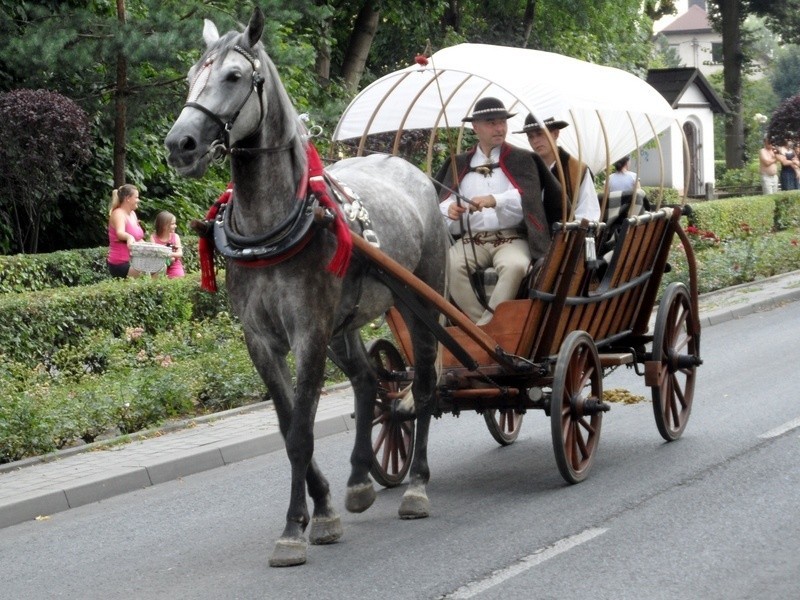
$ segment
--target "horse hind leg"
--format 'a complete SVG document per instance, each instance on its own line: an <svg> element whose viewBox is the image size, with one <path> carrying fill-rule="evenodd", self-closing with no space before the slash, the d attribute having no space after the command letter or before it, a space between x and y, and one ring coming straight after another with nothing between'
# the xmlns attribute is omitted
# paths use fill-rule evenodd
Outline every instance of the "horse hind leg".
<svg viewBox="0 0 800 600"><path fill-rule="evenodd" d="M368 358L358 331L349 331L335 337L330 344L331 358L350 380L354 391L356 430L354 446L351 456L351 473L348 479L345 506L349 512L360 513L368 509L377 497L369 471L372 463L373 453L371 441L371 432L374 413L374 403L377 393L377 378L372 365Z"/></svg>
<svg viewBox="0 0 800 600"><path fill-rule="evenodd" d="M414 378L412 385L412 391L416 416L416 427L415 450L410 469L410 482L401 502L398 512L401 519L416 519L429 517L430 511L430 503L426 490L430 475L427 457L427 449L430 425L433 409L437 372L436 368L438 344L434 335L426 326L415 318L408 310L404 316L406 323L412 323L412 337L415 357Z"/></svg>

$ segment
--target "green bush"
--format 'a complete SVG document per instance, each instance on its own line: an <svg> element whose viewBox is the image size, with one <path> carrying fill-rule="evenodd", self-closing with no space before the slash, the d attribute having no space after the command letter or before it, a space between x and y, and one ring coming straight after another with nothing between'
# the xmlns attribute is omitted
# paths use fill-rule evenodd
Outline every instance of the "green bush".
<svg viewBox="0 0 800 600"><path fill-rule="evenodd" d="M108 250L104 247L37 254L20 254L9 256L0 256L0 293L39 291L52 288L85 286L111 279L106 262ZM184 255L182 260L186 273L195 273L199 271L198 245L196 236L181 237Z"/></svg>
<svg viewBox="0 0 800 600"><path fill-rule="evenodd" d="M200 290L197 276L189 276L180 279L152 278L112 280L92 285L73 288L58 288L22 294L0 294L0 345L11 359L25 363L41 362L65 346L81 346L93 330L106 330L119 338L127 328L141 327L150 332L170 329L179 324L210 316L226 308L226 294L208 294Z"/></svg>
<svg viewBox="0 0 800 600"><path fill-rule="evenodd" d="M776 230L781 230L800 227L800 192L790 192L779 194L775 196L775 220L774 225Z"/></svg>
<svg viewBox="0 0 800 600"><path fill-rule="evenodd" d="M681 203L681 198L677 191L673 188L647 187L643 187L646 196L652 207L679 204Z"/></svg>
<svg viewBox="0 0 800 600"><path fill-rule="evenodd" d="M769 195L700 202L691 204L693 213L688 222L700 230L713 232L717 237L724 239L742 237L752 234L758 235L767 233L773 230L775 222L775 195Z"/></svg>

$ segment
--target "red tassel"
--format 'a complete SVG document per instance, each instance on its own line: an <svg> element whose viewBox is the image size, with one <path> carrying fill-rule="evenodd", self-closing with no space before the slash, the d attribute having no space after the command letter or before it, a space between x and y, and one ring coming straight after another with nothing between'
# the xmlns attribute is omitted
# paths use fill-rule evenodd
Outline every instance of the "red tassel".
<svg viewBox="0 0 800 600"><path fill-rule="evenodd" d="M214 253L215 247L213 241L206 237L200 237L198 245L199 259L201 271L201 289L213 293L217 292L216 277L214 261ZM233 183L231 182L206 214L206 220L214 220L218 212L220 206L227 203L230 199L232 195Z"/></svg>
<svg viewBox="0 0 800 600"><path fill-rule="evenodd" d="M214 246L212 241L207 238L199 238L199 257L201 272L201 289L211 293L216 293L217 289L214 262Z"/></svg>
<svg viewBox="0 0 800 600"><path fill-rule="evenodd" d="M342 277L346 274L350 261L353 247L352 234L338 206L329 196L324 182L322 162L315 147L309 142L307 148L308 171L309 177L309 186L322 206L332 210L336 216L333 222L333 227L337 240L337 248L334 255L326 268L338 277Z"/></svg>

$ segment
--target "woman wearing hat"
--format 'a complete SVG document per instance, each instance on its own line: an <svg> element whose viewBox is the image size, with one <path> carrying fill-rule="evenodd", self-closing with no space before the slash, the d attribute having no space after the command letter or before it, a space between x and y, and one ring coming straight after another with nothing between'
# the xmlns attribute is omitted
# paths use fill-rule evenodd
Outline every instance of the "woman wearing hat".
<svg viewBox="0 0 800 600"><path fill-rule="evenodd" d="M549 247L551 223L559 218L561 202L560 187L542 162L529 152L509 145L504 141L508 132L507 121L515 113L508 113L500 99L486 96L477 102L471 115L462 120L471 123L479 142L474 148L447 161L436 179L443 183L443 199L439 205L450 232L460 238L451 249L449 278L452 300L474 321L482 325L491 319L494 309L500 302L515 298L533 258L543 257ZM471 282L471 273L493 266L499 277L490 299L482 298Z"/></svg>
<svg viewBox="0 0 800 600"><path fill-rule="evenodd" d="M556 144L561 129L568 126L567 122L550 118L546 119L540 124L532 113L527 116L522 130L514 133L525 133L532 148L544 161L548 166L553 174L560 180L559 172L556 159L560 161L564 178L563 182L568 200L575 205L574 218L579 220L585 218L591 221L598 221L601 217L599 204L591 172L585 164L579 161ZM551 140L541 126L547 127Z"/></svg>

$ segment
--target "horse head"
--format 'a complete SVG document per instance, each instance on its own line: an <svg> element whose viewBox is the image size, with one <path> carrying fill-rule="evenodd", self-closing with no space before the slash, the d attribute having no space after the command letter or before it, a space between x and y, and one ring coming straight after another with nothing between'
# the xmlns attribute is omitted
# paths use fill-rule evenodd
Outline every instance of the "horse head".
<svg viewBox="0 0 800 600"><path fill-rule="evenodd" d="M265 20L262 11L256 7L243 33L230 32L221 38L213 21L205 20L203 32L206 50L200 60L192 66L188 73L189 91L187 101L165 140L169 164L183 176L202 177L213 159L220 159L233 148L252 138L258 144L267 107L267 99L264 89L266 80L274 74L274 67L264 51L260 41Z"/></svg>

